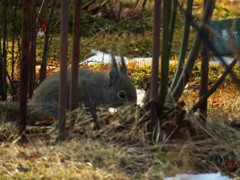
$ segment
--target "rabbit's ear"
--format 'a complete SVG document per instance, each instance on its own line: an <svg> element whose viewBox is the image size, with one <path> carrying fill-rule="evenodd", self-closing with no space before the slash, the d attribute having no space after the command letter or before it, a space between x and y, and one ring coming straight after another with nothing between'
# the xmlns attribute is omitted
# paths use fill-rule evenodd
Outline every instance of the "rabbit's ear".
<svg viewBox="0 0 240 180"><path fill-rule="evenodd" d="M128 76L126 65L124 59L124 58L121 52L120 53L121 59L121 63L119 67L119 69L122 73L123 74L127 76Z"/></svg>
<svg viewBox="0 0 240 180"><path fill-rule="evenodd" d="M116 60L111 50L112 61L111 66L109 72L109 87L114 86L115 86L116 83L119 77L119 74L117 65Z"/></svg>

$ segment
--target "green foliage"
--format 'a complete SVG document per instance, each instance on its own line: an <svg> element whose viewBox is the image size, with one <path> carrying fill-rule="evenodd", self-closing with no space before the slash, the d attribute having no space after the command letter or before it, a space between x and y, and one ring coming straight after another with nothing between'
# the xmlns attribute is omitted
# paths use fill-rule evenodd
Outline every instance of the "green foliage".
<svg viewBox="0 0 240 180"><path fill-rule="evenodd" d="M135 85L139 88L144 88L146 83L149 81L151 72L151 67L149 66L143 66L129 65L128 68L129 75L133 81Z"/></svg>
<svg viewBox="0 0 240 180"><path fill-rule="evenodd" d="M7 29L8 27L7 32L9 33L13 31L14 28L15 33L16 34L20 34L21 30L22 20L22 10L18 8L16 12L15 23L14 27L13 27L12 23L13 19L8 19L8 17L9 17L13 18L14 16L14 9L15 7L11 5L9 6L7 6L7 13L6 11L7 17ZM4 7L1 3L0 10L0 15L1 13L0 20L0 24L1 24L0 28L0 32L3 33L3 29L4 15L3 17L4 11Z"/></svg>
<svg viewBox="0 0 240 180"><path fill-rule="evenodd" d="M84 12L83 14L82 12L81 32L82 37L89 37L95 35L93 34L97 34L105 29L110 26L112 22L111 21L110 19L107 19L99 17L95 17L90 14L86 12Z"/></svg>
<svg viewBox="0 0 240 180"><path fill-rule="evenodd" d="M134 85L138 88L145 88L146 83L149 82L151 73L151 66L149 65L139 66L135 63L130 62L127 66L129 75L133 81ZM224 66L223 68L220 64L218 65L210 65L209 68L209 86L210 86L217 81L217 80L221 75L224 71ZM198 63L194 66L192 75L190 79L189 86L190 87L192 87L192 85L197 86L201 85L200 84L201 72L200 74L201 66L201 65L202 64ZM80 66L83 68L88 68L96 70L104 71L108 69L108 65L101 63L97 63L99 64ZM176 72L177 64L173 63L170 63L169 70L169 76L170 80L172 80L175 72ZM225 82L228 86L229 85L234 82L230 76L227 76ZM240 72L237 66L232 70L239 76L240 76Z"/></svg>
<svg viewBox="0 0 240 180"><path fill-rule="evenodd" d="M225 6L216 4L216 6L213 16L214 19L227 19L236 17L240 15L239 11L237 10L239 9L233 6L227 6L227 5Z"/></svg>
<svg viewBox="0 0 240 180"><path fill-rule="evenodd" d="M147 12L141 16L139 15L128 20L120 22L116 22L114 18L111 15L107 18L102 17L90 14L90 13L86 11L82 11L81 24L81 36L84 37L91 37L96 35L97 34L113 34L113 33L121 35L126 34L130 34L135 33L139 34L143 33L152 29L151 16L148 11ZM51 32L56 33L60 33L59 25L60 21L60 16L61 12L60 9L56 8L54 13L52 30ZM73 12L71 7L69 14L69 33L73 32L72 31L72 22ZM143 16L147 16L146 18Z"/></svg>

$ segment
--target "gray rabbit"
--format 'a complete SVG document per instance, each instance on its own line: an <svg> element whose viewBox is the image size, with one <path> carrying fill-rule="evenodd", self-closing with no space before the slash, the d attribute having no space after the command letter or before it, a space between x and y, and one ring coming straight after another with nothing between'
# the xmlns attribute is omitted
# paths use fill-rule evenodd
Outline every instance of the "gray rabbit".
<svg viewBox="0 0 240 180"><path fill-rule="evenodd" d="M135 88L132 82L127 73L127 69L123 58L121 55L121 61L118 66L114 56L112 54L112 62L109 71L105 72L96 71L85 69L79 69L78 86L78 97L77 101L78 105L82 104L86 107L90 107L93 102L94 106L107 105L113 107L117 107L127 102L136 102L137 97ZM52 116L57 116L58 110L58 102L59 80L59 72L56 72L42 82L36 89L32 98L28 104L28 114L33 111L37 112L36 108L42 109L44 113L49 114ZM18 109L16 103L2 102L1 101L0 108L7 109ZM70 68L67 73L67 86L66 84L67 92L67 105L69 108L69 102L70 90L69 92L71 71ZM39 110L38 114L42 114L41 110Z"/></svg>
<svg viewBox="0 0 240 180"><path fill-rule="evenodd" d="M84 69L79 69L78 78L78 104L83 104L87 107L90 105L88 101L93 101L97 106L103 104L109 105L115 107L122 105L126 102L136 102L137 97L136 94L136 90L128 75L125 63L123 57L121 57L121 62L119 66L117 65L115 57L112 54L112 62L110 68L108 72L102 72ZM41 83L39 87L35 91L31 101L31 103L44 105L57 104L58 100L59 78L59 72L56 72ZM67 96L69 97L69 88L71 72L68 69L67 78L67 82L68 82L66 86L67 90ZM69 98L67 102L69 103Z"/></svg>

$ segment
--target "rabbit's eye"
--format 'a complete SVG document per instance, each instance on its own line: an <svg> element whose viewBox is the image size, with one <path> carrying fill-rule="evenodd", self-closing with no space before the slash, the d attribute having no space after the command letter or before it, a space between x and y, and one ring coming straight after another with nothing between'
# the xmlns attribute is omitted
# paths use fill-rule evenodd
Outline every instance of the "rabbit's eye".
<svg viewBox="0 0 240 180"><path fill-rule="evenodd" d="M123 91L119 91L118 94L118 98L121 99L125 99L126 97L126 93Z"/></svg>

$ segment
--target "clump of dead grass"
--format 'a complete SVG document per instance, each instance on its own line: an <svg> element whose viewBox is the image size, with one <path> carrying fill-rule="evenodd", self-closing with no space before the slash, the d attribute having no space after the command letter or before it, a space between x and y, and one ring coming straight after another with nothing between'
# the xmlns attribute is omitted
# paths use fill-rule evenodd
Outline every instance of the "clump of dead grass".
<svg viewBox="0 0 240 180"><path fill-rule="evenodd" d="M74 179L78 178L85 179L128 179L125 174L114 170L117 164L124 154L123 150L118 150L110 145L102 145L101 143L94 141L88 142L88 140L71 140L71 141L60 143L62 144L49 145L39 142L33 145L29 144L27 146L15 144L2 144L0 150L1 157L0 162L0 173L2 178L39 179L43 178L58 179L66 178L67 179Z"/></svg>
<svg viewBox="0 0 240 180"><path fill-rule="evenodd" d="M162 161L154 157L162 153L166 155L169 151L173 158L169 158L169 161L167 167L171 166L172 170L182 168L184 172L190 172L194 173L199 172L206 172L219 171L230 174L232 176L239 175L240 163L240 140L240 132L229 125L226 121L217 118L213 116L209 116L206 126L200 123L196 115L189 113L187 117L183 122L189 126L184 127L184 132L191 132L187 134L187 139L181 133L183 132L180 126L172 119L168 119L165 123L168 121L174 124L176 128L171 134L165 134L165 137L161 139L159 143L154 146L150 143L147 131L148 122L149 117L148 112L143 113L143 116L139 116L139 111L142 109L129 107L120 109L113 115L106 113L103 117L99 116L99 121L101 122L112 121L108 124L103 124L101 131L93 131L88 128L85 129L88 137L101 140L101 141L113 143L123 146L127 146L144 147L145 151L151 154L153 160ZM147 150L155 148L156 154L152 154ZM150 167L154 169L153 162ZM194 125L194 129L189 125L190 124ZM162 132L161 136L167 132ZM189 121L187 124L185 121Z"/></svg>
<svg viewBox="0 0 240 180"><path fill-rule="evenodd" d="M100 125L101 129L94 132L94 125L92 115L88 112L84 110L80 109L68 115L69 119L68 120L70 127L74 124L74 132L83 136L106 141L111 142L117 143L123 145L129 144L132 145L136 145L149 143L148 140L147 133L146 135L148 121L144 122L145 120L149 119L149 112L139 112L144 110L138 107L134 107L130 105L129 106L121 107L116 110L113 114L105 109L107 108L99 108L97 112L98 121Z"/></svg>
<svg viewBox="0 0 240 180"><path fill-rule="evenodd" d="M189 113L185 120L195 124L195 128L199 131L185 141L177 139L179 131L176 128L174 133L168 134L157 143L151 144L146 130L149 122L149 113L138 107L127 106L119 109L114 113L110 113L104 108L99 108L97 114L101 130L95 130L91 114L87 111L79 109L68 115L67 125L68 139L60 144L53 141L57 133L54 124L44 131L44 139L37 136L42 136L41 131L35 131L36 135L31 134L26 134L29 143L20 144L15 142L10 142L2 141L0 151L0 174L3 174L2 178L32 178L36 179L45 178L61 178L72 179L76 178L87 179L160 179L164 176L170 176L179 173L221 172L233 177L239 177L240 161L240 131L231 127L222 120L210 115L206 127L196 121L199 119L194 115ZM174 124L174 119L169 118L168 121Z"/></svg>
<svg viewBox="0 0 240 180"><path fill-rule="evenodd" d="M16 124L12 122L5 122L0 120L0 142L3 141L7 142L16 139L18 134L16 133L17 131Z"/></svg>

